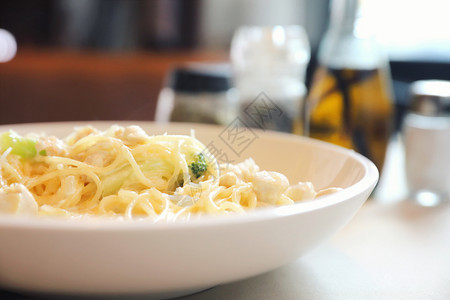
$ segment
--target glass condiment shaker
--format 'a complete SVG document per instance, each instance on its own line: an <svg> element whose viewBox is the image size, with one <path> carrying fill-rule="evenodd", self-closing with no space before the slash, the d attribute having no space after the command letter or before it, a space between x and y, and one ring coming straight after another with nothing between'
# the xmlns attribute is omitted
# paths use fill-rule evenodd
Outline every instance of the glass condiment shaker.
<svg viewBox="0 0 450 300"><path fill-rule="evenodd" d="M450 200L450 81L428 80L414 82L411 86L411 107L403 122L406 179L411 199L423 206L434 206Z"/></svg>
<svg viewBox="0 0 450 300"><path fill-rule="evenodd" d="M175 68L169 73L165 87L161 91L158 99L155 117L155 121L160 122L192 122L224 125L228 125L236 116L238 112L237 99L236 92L231 83L231 72L228 65L220 64L191 64Z"/></svg>
<svg viewBox="0 0 450 300"><path fill-rule="evenodd" d="M381 173L392 128L392 114L393 110L391 81L387 56L371 33L363 16L357 0L333 0L331 4L331 17L329 27L319 46L318 60L319 66L315 72L308 96L305 102L305 109L303 133L308 136L355 150L372 160Z"/></svg>
<svg viewBox="0 0 450 300"><path fill-rule="evenodd" d="M246 126L288 132L292 132L295 120L299 116L306 90L304 83L306 68L310 58L310 48L308 39L303 27L296 25L288 26L245 26L240 28L235 32L231 46L231 59L235 85L239 95L240 117Z"/></svg>

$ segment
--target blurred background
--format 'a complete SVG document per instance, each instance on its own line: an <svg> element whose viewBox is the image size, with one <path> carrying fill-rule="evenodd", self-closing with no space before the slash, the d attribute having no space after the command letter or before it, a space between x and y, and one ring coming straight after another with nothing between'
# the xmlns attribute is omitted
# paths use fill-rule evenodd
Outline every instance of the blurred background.
<svg viewBox="0 0 450 300"><path fill-rule="evenodd" d="M329 0L131 0L17 0L0 2L0 27L10 32L17 41L17 53L12 60L0 64L0 124L45 121L91 120L154 120L158 96L165 83L168 72L177 64L188 62L200 62L229 63L230 42L237 28L243 25L300 25L305 28L311 49L311 58L306 75L306 85L308 89L316 63L317 47L329 23ZM388 52L394 86L397 115L401 113L408 100L407 92L409 83L421 79L450 79L450 19L447 15L450 7L447 0L365 0L369 17L376 21L376 34Z"/></svg>

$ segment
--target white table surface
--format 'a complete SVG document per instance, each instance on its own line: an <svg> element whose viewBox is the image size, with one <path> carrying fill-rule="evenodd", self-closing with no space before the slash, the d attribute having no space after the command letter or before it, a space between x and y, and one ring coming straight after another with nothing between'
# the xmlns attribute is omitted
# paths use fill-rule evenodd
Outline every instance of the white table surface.
<svg viewBox="0 0 450 300"><path fill-rule="evenodd" d="M317 248L309 254L286 266L271 272L239 282L222 285L197 294L181 298L190 300L205 299L426 299L450 299L450 203L435 207L421 207L408 199L403 173L403 162L399 143L394 143L389 150L385 171L374 196L366 202L351 222L329 241Z"/></svg>

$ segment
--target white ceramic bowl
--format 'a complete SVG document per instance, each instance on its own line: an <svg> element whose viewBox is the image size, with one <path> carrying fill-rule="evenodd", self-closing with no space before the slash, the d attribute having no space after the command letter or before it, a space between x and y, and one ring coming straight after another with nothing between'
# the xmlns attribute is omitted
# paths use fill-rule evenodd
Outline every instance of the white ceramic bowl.
<svg viewBox="0 0 450 300"><path fill-rule="evenodd" d="M292 182L303 181L312 181L317 189L331 186L344 187L342 191L322 198L289 206L266 208L239 215L213 217L209 216L186 222L152 224L140 221L126 222L98 220L82 221L30 218L0 215L0 287L15 291L51 294L123 295L142 294L163 297L185 294L228 282L239 280L272 270L288 263L303 255L341 229L354 215L370 194L378 179L377 169L369 160L354 152L329 144L293 135L259 131L244 128L244 132L232 127L226 128L192 124L174 124L163 126L147 122L134 122L150 133L188 134L191 128L196 129L196 137L217 151L218 160L239 161L252 156L262 169L283 172ZM0 126L0 132L12 128L20 133L44 131L61 137L84 123L47 123ZM89 122L100 129L109 127L112 122Z"/></svg>

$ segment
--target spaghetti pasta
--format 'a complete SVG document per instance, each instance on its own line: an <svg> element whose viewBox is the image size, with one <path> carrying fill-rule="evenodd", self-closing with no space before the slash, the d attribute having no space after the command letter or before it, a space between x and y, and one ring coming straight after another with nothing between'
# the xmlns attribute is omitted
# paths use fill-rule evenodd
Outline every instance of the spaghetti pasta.
<svg viewBox="0 0 450 300"><path fill-rule="evenodd" d="M119 216L129 219L145 217L156 221L186 219L195 214L209 214L240 213L246 210L269 205L283 205L314 198L317 194L311 183L301 183L290 185L288 179L280 173L261 171L251 158L235 165L220 165L203 144L192 136L174 135L148 135L138 126L121 127L116 125L104 131L91 127L76 128L74 132L63 140L43 135L29 135L22 137L12 131L0 135L0 212L41 215L61 215L71 217L87 215ZM319 192L325 194L339 189L327 189Z"/></svg>

